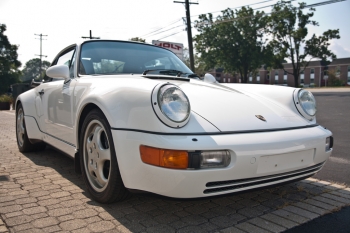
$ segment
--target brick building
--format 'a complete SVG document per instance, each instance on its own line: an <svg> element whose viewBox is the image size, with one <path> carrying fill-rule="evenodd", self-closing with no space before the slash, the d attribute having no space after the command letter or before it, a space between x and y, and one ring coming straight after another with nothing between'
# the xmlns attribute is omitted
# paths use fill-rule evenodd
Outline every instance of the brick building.
<svg viewBox="0 0 350 233"><path fill-rule="evenodd" d="M299 80L300 85L307 87L313 87L325 86L326 82L324 78L327 77L327 70L335 70L337 75L340 79L345 85L350 85L350 57L348 58L343 58L335 59L328 65L327 65L321 61L311 61L308 66L300 75ZM289 74L282 69L276 70L273 69L269 71L263 68L259 69L256 75L251 75L248 79L248 83L265 84L272 84L279 85L294 86L294 80L293 75ZM229 74L225 74L223 69L219 68L210 72L216 78L218 82L223 83L240 83L240 78L239 74L233 75ZM284 66L287 71L292 72L291 63L284 64Z"/></svg>

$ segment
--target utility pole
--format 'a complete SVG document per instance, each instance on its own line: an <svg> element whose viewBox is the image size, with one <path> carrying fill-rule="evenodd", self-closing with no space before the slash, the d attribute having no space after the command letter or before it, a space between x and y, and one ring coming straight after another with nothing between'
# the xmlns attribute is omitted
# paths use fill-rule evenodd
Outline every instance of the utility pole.
<svg viewBox="0 0 350 233"><path fill-rule="evenodd" d="M194 61L193 49L192 36L191 27L190 10L190 4L199 4L197 3L189 2L189 0L185 0L185 2L174 1L174 3L183 3L185 4L186 12L187 33L188 37L188 44L189 48L190 62L191 69L194 73L195 72Z"/></svg>
<svg viewBox="0 0 350 233"><path fill-rule="evenodd" d="M46 55L42 55L42 40L46 40L41 37L45 36L44 37L49 35L42 35L42 33L40 34L33 34L40 37L35 39L39 39L40 41L40 55L36 55L34 56L39 56L40 58L40 63L39 76L40 74L39 78L41 79L42 75L42 57L47 57Z"/></svg>
<svg viewBox="0 0 350 233"><path fill-rule="evenodd" d="M92 32L93 31L89 30L89 37L86 37L82 36L83 39L100 39L100 37L92 37Z"/></svg>

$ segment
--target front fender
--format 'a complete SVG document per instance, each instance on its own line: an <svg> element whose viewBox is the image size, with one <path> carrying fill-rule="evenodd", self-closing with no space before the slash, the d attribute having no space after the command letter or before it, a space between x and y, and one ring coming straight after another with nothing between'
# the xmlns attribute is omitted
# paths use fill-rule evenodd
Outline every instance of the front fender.
<svg viewBox="0 0 350 233"><path fill-rule="evenodd" d="M134 130L143 132L172 133L194 133L219 132L218 129L200 116L193 112L191 112L189 121L183 128L171 128L162 123L155 114L151 104L151 95L153 88L160 82L154 81L150 82L149 80L140 85L141 80L129 80L127 86L118 86L116 85L110 88L101 84L98 86L93 87L92 85L86 89L79 99L76 112L76 135L78 140L79 133L78 131L81 115L85 107L89 104L93 104L100 108L106 117L112 129L121 130Z"/></svg>

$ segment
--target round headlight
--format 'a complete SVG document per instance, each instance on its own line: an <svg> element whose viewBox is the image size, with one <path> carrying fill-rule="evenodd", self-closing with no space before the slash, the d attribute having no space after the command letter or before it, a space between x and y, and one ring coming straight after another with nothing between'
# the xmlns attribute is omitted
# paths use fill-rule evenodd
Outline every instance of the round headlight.
<svg viewBox="0 0 350 233"><path fill-rule="evenodd" d="M298 99L301 106L305 113L310 116L315 116L317 110L316 105L316 101L314 97L311 92L301 89L298 93Z"/></svg>
<svg viewBox="0 0 350 233"><path fill-rule="evenodd" d="M166 84L158 84L153 91L152 96L152 102L153 108L156 114L161 121L165 124L171 127L177 128L182 127L188 122L190 113L190 104L188 99L184 92L177 86L173 84L168 83Z"/></svg>
<svg viewBox="0 0 350 233"><path fill-rule="evenodd" d="M165 85L160 88L160 89L158 93L158 97L159 107L162 112L166 117L175 122L182 122L187 119L188 116L190 112L190 105L187 97L183 91L176 86L174 85Z"/></svg>

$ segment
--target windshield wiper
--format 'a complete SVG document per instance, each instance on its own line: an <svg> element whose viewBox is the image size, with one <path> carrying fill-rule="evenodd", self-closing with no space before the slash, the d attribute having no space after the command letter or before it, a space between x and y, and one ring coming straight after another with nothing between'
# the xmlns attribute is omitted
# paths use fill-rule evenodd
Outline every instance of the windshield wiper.
<svg viewBox="0 0 350 233"><path fill-rule="evenodd" d="M191 78L200 79L199 75L198 75L195 73L181 73L176 76L178 77L183 77L181 76L186 75L187 78Z"/></svg>
<svg viewBox="0 0 350 233"><path fill-rule="evenodd" d="M199 76L197 74L193 73L185 73L181 71L177 70L169 69L155 69L151 70L151 69L149 70L145 70L143 73L143 75L145 75L149 72L155 71L159 71L159 74L173 74L175 73L177 77L184 77L184 74L186 78L195 78L199 79Z"/></svg>
<svg viewBox="0 0 350 233"><path fill-rule="evenodd" d="M148 72L159 71L160 74L167 74L176 73L177 75L182 74L182 72L178 70L168 69L148 69L150 70L145 70L143 73L143 75L146 75Z"/></svg>

